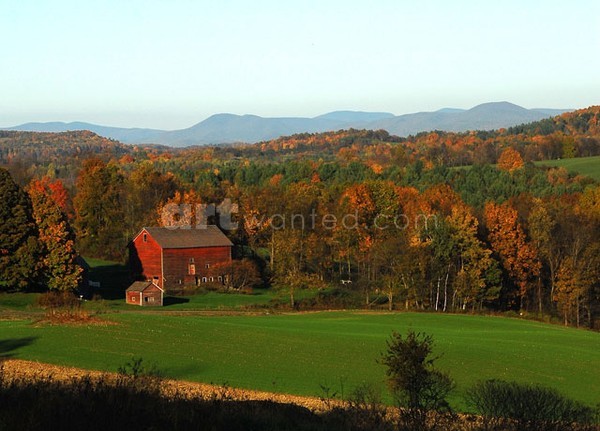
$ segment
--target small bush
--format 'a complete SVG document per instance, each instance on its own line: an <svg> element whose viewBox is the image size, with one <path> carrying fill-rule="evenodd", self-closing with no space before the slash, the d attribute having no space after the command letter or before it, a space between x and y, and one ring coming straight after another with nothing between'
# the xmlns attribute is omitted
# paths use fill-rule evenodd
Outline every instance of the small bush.
<svg viewBox="0 0 600 431"><path fill-rule="evenodd" d="M89 313L81 308L81 300L69 291L49 291L39 296L36 301L36 305L46 310L44 321L56 324L69 323L78 323L87 322L91 320Z"/></svg>
<svg viewBox="0 0 600 431"><path fill-rule="evenodd" d="M565 397L553 389L540 386L495 380L486 380L478 383L467 391L466 398L467 403L483 416L486 429L498 429L513 421L518 430L573 430L573 424L592 424L595 420L596 414L595 410L579 402Z"/></svg>
<svg viewBox="0 0 600 431"><path fill-rule="evenodd" d="M155 365L148 366L144 363L142 358L132 357L131 361L118 368L117 372L118 374L117 385L136 388L151 393L160 393L160 387L162 379L162 374Z"/></svg>
<svg viewBox="0 0 600 431"><path fill-rule="evenodd" d="M387 409L383 403L381 393L376 386L368 384L364 384L355 388L350 394L348 404L347 412L359 429L384 430L389 428L389 423L386 419L387 413Z"/></svg>
<svg viewBox="0 0 600 431"><path fill-rule="evenodd" d="M36 305L43 308L48 309L68 308L66 309L80 308L81 302L72 292L68 291L49 291L39 296L36 301Z"/></svg>

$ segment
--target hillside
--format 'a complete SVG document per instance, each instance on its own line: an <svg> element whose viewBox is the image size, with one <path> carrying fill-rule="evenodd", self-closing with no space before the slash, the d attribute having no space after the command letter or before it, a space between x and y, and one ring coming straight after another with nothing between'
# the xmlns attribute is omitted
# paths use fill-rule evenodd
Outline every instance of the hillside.
<svg viewBox="0 0 600 431"><path fill-rule="evenodd" d="M77 172L83 160L92 157L99 157L106 160L118 159L124 156L141 155L145 157L150 157L162 151L160 147L150 146L130 146L117 141L100 136L92 132L84 130L58 133L44 132L0 131L0 167L7 167L19 182L26 182L31 177L37 175L60 176L70 185L74 182Z"/></svg>
<svg viewBox="0 0 600 431"><path fill-rule="evenodd" d="M41 132L0 131L0 164L8 163L16 158L33 163L42 162L64 161L65 157L83 158L101 154L110 154L116 156L128 153L132 149L121 143L98 135L90 131L80 130L81 131L63 132L57 133Z"/></svg>
<svg viewBox="0 0 600 431"><path fill-rule="evenodd" d="M143 128L124 128L105 126L84 122L72 122L68 123L62 122L48 122L46 123L32 122L9 128L8 130L31 132L52 132L57 133L71 131L78 131L87 130L104 137L117 140L126 143L133 143L142 141L151 140L155 136L165 131L160 130Z"/></svg>
<svg viewBox="0 0 600 431"><path fill-rule="evenodd" d="M600 182L600 156L595 156L593 157L589 157L565 159L546 161L538 162L537 165L544 166L561 167L572 173L576 173L587 176Z"/></svg>
<svg viewBox="0 0 600 431"><path fill-rule="evenodd" d="M236 387L312 396L322 396L321 385L338 392L343 384L347 393L362 382L368 382L378 387L385 377L385 368L377 362L391 332L416 328L436 337L436 354L443 354L438 365L450 373L458 386L451 399L453 407L463 412L465 407L462 397L467 388L480 379L507 379L550 386L571 397L593 405L600 394L600 378L596 366L600 356L597 347L600 337L598 333L513 319L494 317L424 313L324 312L304 314L243 315L176 315L157 310L141 312L129 306L127 313L110 313L104 316L108 324L91 327L80 325L31 325L27 320L0 321L0 328L7 337L18 340L34 336L33 341L14 352L17 358L99 370L114 371L134 356L156 365L167 377L191 381L223 383ZM391 402L389 395L385 394L385 401Z"/></svg>
<svg viewBox="0 0 600 431"><path fill-rule="evenodd" d="M600 154L600 107L594 106L551 118L509 128L487 131L447 132L438 131L421 133L403 138L389 134L385 131L353 130L344 130L315 134L299 134L280 138L244 147L245 151L251 153L257 150L289 155L293 154L308 157L334 156L344 160L368 160L383 166L419 160L432 165L459 166L477 164L495 164L504 148L511 147L516 148L525 161L552 160L562 158L588 157ZM399 143L401 150L395 147Z"/></svg>
<svg viewBox="0 0 600 431"><path fill-rule="evenodd" d="M442 165L459 166L478 164L495 164L503 150L508 147L516 148L525 161L537 161L600 156L600 107L591 107L528 124L492 131L460 132L428 132L402 138L383 131L344 129L333 132L295 134L252 144L244 144L179 148L151 145L127 145L85 131L56 133L0 131L0 166L12 167L11 171L24 178L49 172L59 172L59 177L73 179L81 160L94 154L108 160L118 160L124 157L130 161L154 160L158 157L171 160L170 165L192 170L205 169L209 166L218 166L242 159L263 163L278 163L288 160L308 160L339 163L343 166L357 162L365 169L380 173L387 169L401 168L420 160L427 167ZM216 122L231 121L231 116L212 119Z"/></svg>

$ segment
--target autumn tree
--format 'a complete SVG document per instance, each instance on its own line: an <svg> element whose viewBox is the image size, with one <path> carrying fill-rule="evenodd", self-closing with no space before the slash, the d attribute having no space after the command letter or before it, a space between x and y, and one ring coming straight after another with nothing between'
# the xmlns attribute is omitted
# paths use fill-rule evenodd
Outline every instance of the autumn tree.
<svg viewBox="0 0 600 431"><path fill-rule="evenodd" d="M170 173L164 174L153 167L151 163L143 163L134 169L130 174L125 184L126 202L125 210L126 212L126 218L127 236L131 237L140 230L141 227L148 226L152 226L156 224L156 218L155 214L157 207L163 205L167 200L173 196L178 188L178 182L174 175Z"/></svg>
<svg viewBox="0 0 600 431"><path fill-rule="evenodd" d="M533 247L537 250L540 260L544 267L547 274L545 278L550 282L545 284L540 277L538 279L537 286L538 312L541 314L543 310L544 294L543 296L544 285L549 284L549 291L545 296L549 298L554 297L558 273L564 254L561 243L559 229L559 225L548 209L547 205L540 199L536 199L533 204L528 217L529 232L531 237Z"/></svg>
<svg viewBox="0 0 600 431"><path fill-rule="evenodd" d="M398 298L405 298L405 309L409 308L410 304L414 304L418 308L422 308L421 296L418 291L418 286L423 286L422 273L416 251L409 247L407 237L403 231L390 231L383 240L376 243L373 248L373 264L377 277L374 282L388 298L388 310L392 311L394 307L394 300Z"/></svg>
<svg viewBox="0 0 600 431"><path fill-rule="evenodd" d="M575 316L577 326L580 326L580 304L585 294L585 290L593 280L587 277L589 273L574 256L568 256L561 264L558 271L555 291L552 299L558 304L559 310L563 316L565 325L568 325L573 316Z"/></svg>
<svg viewBox="0 0 600 431"><path fill-rule="evenodd" d="M77 192L74 198L75 220L75 226L78 242L78 246L82 253L110 259L120 259L124 256L124 252L127 239L122 229L124 217L123 200L122 202L123 180L115 166L107 164L99 158L93 158L85 161L77 179L76 186Z"/></svg>
<svg viewBox="0 0 600 431"><path fill-rule="evenodd" d="M498 168L505 171L512 172L523 167L524 166L524 162L520 153L512 147L507 147L501 154L498 161Z"/></svg>
<svg viewBox="0 0 600 431"><path fill-rule="evenodd" d="M553 298L562 314L566 325L573 320L578 327L581 323L582 315L587 316L588 324L593 325L592 311L600 290L600 246L597 240L600 234L600 193L598 187L590 187L581 196L577 196L576 200L570 200L568 206L562 208L559 220L563 258L558 269L556 287L553 293Z"/></svg>
<svg viewBox="0 0 600 431"><path fill-rule="evenodd" d="M339 203L342 213L340 217L342 225L336 232L336 239L347 260L349 275L350 271L351 256L353 256L358 274L358 279L362 285L365 293L365 303L369 305L369 297L371 288L382 282L378 278L380 266L377 261L382 249L386 249L390 244L384 246L383 242L395 241L389 235L398 230L394 223L396 218L402 210L402 193L410 188L399 188L389 181L366 181L366 182L349 186L344 191ZM388 275L386 284L389 298L391 280ZM400 220L401 225L405 220Z"/></svg>
<svg viewBox="0 0 600 431"><path fill-rule="evenodd" d="M33 207L33 215L39 230L39 238L41 245L43 282L49 289L67 291L76 289L81 280L82 269L76 262L77 254L75 250L75 236L68 219L66 212L67 207L66 200L60 181L52 181L46 177L41 180L33 180L28 187L28 191Z"/></svg>
<svg viewBox="0 0 600 431"><path fill-rule="evenodd" d="M288 289L291 307L295 307L295 293L302 288L316 287L322 284L317 275L308 271L307 262L309 240L311 233L314 229L313 222L316 226L316 215L319 204L319 186L314 183L294 183L286 190L284 211L278 214L272 214L271 228L272 240L272 250L277 257L274 261L273 270L274 280L278 286Z"/></svg>
<svg viewBox="0 0 600 431"><path fill-rule="evenodd" d="M204 218L203 201L200 195L193 190L186 191L176 191L172 197L165 202L157 207L157 221L160 226L167 227L191 228L206 222Z"/></svg>
<svg viewBox="0 0 600 431"><path fill-rule="evenodd" d="M242 291L246 291L261 285L263 283L256 263L249 259L243 259L241 260L234 260L213 265L210 269L209 274L218 277L222 277L223 283L226 289L233 289Z"/></svg>
<svg viewBox="0 0 600 431"><path fill-rule="evenodd" d="M532 283L539 274L541 265L539 261L537 250L528 242L522 227L518 220L518 212L507 203L500 205L493 203L487 203L484 209L484 214L488 235L488 239L494 251L498 255L505 270L518 289L517 295L520 300L520 308L523 308Z"/></svg>
<svg viewBox="0 0 600 431"><path fill-rule="evenodd" d="M7 170L0 168L0 228L0 290L23 290L31 286L36 282L39 271L38 257L40 248L37 229L33 215L33 211L30 199L23 189L16 184Z"/></svg>
<svg viewBox="0 0 600 431"><path fill-rule="evenodd" d="M491 257L491 252L477 237L479 222L465 204L454 206L450 215L446 220L450 227L450 240L453 245L453 254L456 260L456 273L453 285L454 289L452 303L452 307L466 309L470 306L473 310L481 302L482 298L487 296L485 293L487 285L487 273L493 265L493 261Z"/></svg>

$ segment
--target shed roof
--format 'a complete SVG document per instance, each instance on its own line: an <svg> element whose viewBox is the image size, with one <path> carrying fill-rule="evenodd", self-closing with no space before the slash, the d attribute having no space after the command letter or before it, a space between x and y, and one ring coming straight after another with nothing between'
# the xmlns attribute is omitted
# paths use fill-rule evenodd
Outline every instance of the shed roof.
<svg viewBox="0 0 600 431"><path fill-rule="evenodd" d="M160 287L151 281L137 281L133 283L126 289L126 291L131 292L142 292L147 288L153 285L159 289L162 290Z"/></svg>
<svg viewBox="0 0 600 431"><path fill-rule="evenodd" d="M190 248L207 247L232 246L232 243L216 225L211 225L203 227L186 229L180 228L154 227L148 227L144 228L161 247L170 249L175 248Z"/></svg>

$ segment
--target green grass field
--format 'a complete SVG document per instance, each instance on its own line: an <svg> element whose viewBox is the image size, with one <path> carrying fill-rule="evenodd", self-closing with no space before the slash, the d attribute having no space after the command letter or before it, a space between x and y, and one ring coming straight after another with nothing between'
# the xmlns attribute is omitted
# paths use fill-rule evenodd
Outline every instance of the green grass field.
<svg viewBox="0 0 600 431"><path fill-rule="evenodd" d="M0 321L0 344L5 350L0 355L93 369L114 371L134 356L155 364L169 377L271 391L307 395L323 395L319 385L329 386L334 391L346 393L360 382L369 382L384 387L384 367L376 362L392 329L404 333L409 327L435 336L440 367L450 373L458 385L451 401L456 408L463 409L462 394L467 387L479 379L495 378L538 383L557 388L564 394L591 404L600 403L600 334L528 321L496 317L408 313L323 312L300 314L279 314L219 316L179 315L131 312L106 314L104 318L117 324L100 326L57 326L36 324L23 320Z"/></svg>
<svg viewBox="0 0 600 431"><path fill-rule="evenodd" d="M539 166L543 165L547 166L564 167L567 171L588 176L596 180L600 181L600 156L595 156L593 157L574 158L568 159L552 160L536 162L535 164Z"/></svg>

